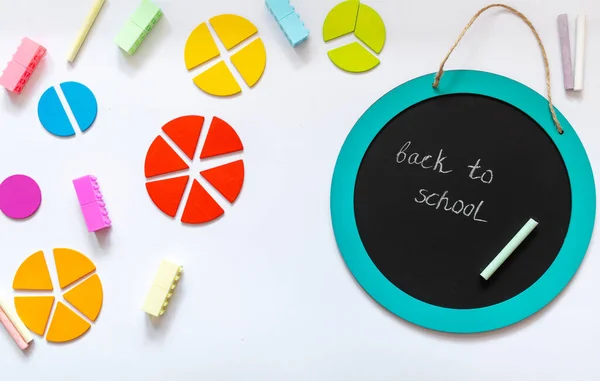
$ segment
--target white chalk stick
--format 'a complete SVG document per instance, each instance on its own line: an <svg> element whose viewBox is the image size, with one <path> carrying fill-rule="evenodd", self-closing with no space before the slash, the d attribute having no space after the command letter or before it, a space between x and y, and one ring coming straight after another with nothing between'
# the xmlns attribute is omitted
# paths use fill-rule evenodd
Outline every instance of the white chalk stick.
<svg viewBox="0 0 600 381"><path fill-rule="evenodd" d="M0 308L1 308L17 330L20 335L26 343L30 343L33 339L33 335L31 333L19 317L15 309L13 304L8 301L0 296Z"/></svg>
<svg viewBox="0 0 600 381"><path fill-rule="evenodd" d="M573 90L574 84L570 40L568 16L567 14L562 14L558 16L557 22L559 37L563 74L564 90Z"/></svg>
<svg viewBox="0 0 600 381"><path fill-rule="evenodd" d="M105 1L106 0L94 0L94 3L84 23L80 29L78 33L77 38L68 54L67 58L69 62L73 62L77 55L93 24Z"/></svg>
<svg viewBox="0 0 600 381"><path fill-rule="evenodd" d="M506 245L502 250L492 261L479 275L487 281L496 271L535 228L538 224L535 220L529 219L528 221Z"/></svg>
<svg viewBox="0 0 600 381"><path fill-rule="evenodd" d="M586 15L578 15L576 19L576 31L575 62L574 85L574 91L579 91L583 90L584 74L585 49L586 27Z"/></svg>

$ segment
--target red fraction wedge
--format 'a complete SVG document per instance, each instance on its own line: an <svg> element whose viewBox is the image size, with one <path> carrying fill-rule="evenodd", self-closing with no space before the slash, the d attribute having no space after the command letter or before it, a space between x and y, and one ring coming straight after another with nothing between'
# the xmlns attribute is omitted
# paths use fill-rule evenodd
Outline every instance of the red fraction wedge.
<svg viewBox="0 0 600 381"><path fill-rule="evenodd" d="M232 204L238 197L244 182L244 165L242 159L234 162L206 170L201 172L201 175L213 186Z"/></svg>
<svg viewBox="0 0 600 381"><path fill-rule="evenodd" d="M171 217L175 217L190 176L182 176L173 178L151 182L146 183L147 191L155 205L166 214Z"/></svg>
<svg viewBox="0 0 600 381"><path fill-rule="evenodd" d="M204 120L202 116L189 115L177 118L169 122L162 127L162 129L169 138L191 159L194 157Z"/></svg>
<svg viewBox="0 0 600 381"><path fill-rule="evenodd" d="M189 168L188 166L160 135L153 142L148 150L145 162L145 174L146 178L187 169Z"/></svg>
<svg viewBox="0 0 600 381"><path fill-rule="evenodd" d="M208 222L215 219L223 214L224 210L219 205L198 182L197 180L194 180L182 217L182 222L189 224L196 224Z"/></svg>
<svg viewBox="0 0 600 381"><path fill-rule="evenodd" d="M239 137L233 128L228 123L217 117L213 117L203 149L200 156L201 159L235 152L243 150L243 145Z"/></svg>

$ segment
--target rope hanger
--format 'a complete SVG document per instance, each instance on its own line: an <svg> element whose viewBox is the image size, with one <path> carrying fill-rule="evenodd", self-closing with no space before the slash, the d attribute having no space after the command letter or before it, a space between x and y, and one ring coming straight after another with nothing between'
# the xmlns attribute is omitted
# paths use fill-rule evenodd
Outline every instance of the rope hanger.
<svg viewBox="0 0 600 381"><path fill-rule="evenodd" d="M438 88L439 83L444 72L444 66L448 59L468 30L482 13L491 8L499 7L507 10L519 17L530 28L536 39L541 51L545 69L545 79L549 109L554 123L559 134L563 134L563 129L557 117L554 105L552 101L550 71L547 54L543 44L539 35L532 23L526 16L514 8L511 7L504 4L490 4L477 12L466 25L457 39L443 60L436 75L432 84L433 88Z"/></svg>

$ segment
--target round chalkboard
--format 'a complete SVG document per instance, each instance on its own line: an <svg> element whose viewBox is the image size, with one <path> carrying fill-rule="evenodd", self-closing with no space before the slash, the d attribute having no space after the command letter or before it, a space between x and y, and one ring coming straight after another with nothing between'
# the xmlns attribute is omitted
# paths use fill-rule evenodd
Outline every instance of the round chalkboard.
<svg viewBox="0 0 600 381"><path fill-rule="evenodd" d="M472 71L451 71L445 73L439 89L432 89L433 74L420 77L393 89L367 110L351 131L339 155L332 182L331 205L333 228L341 252L349 268L362 287L377 301L396 315L421 326L442 331L467 333L491 330L507 326L527 317L541 309L563 289L579 267L590 241L595 217L595 186L589 160L576 134L566 120L558 114L565 133L558 133L550 116L547 99L520 83L494 74ZM484 276L485 269L509 248L513 249L492 275ZM534 226L526 235L520 234L525 226Z"/></svg>

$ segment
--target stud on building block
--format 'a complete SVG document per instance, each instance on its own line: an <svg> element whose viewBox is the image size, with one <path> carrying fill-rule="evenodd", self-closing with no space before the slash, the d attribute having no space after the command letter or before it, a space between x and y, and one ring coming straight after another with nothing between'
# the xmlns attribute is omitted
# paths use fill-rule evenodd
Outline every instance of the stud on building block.
<svg viewBox="0 0 600 381"><path fill-rule="evenodd" d="M129 20L125 24L116 37L115 42L122 50L126 51L129 55L133 55L137 49L156 24L163 14L161 9L148 0L143 0Z"/></svg>
<svg viewBox="0 0 600 381"><path fill-rule="evenodd" d="M292 47L295 47L305 41L308 37L309 33L299 16L295 11L294 7L290 5L289 0L265 0L266 5L273 16L278 23Z"/></svg>
<svg viewBox="0 0 600 381"><path fill-rule="evenodd" d="M143 310L150 315L157 317L162 316L165 312L171 297L181 276L183 267L167 260L163 260L149 292L144 303Z"/></svg>
<svg viewBox="0 0 600 381"><path fill-rule="evenodd" d="M111 222L96 177L89 175L73 180L73 184L75 188L79 203L89 232L94 232L111 226Z"/></svg>
<svg viewBox="0 0 600 381"><path fill-rule="evenodd" d="M20 45L0 77L0 85L12 92L19 94L29 79L31 75L43 57L46 53L46 49L28 38L23 38Z"/></svg>

